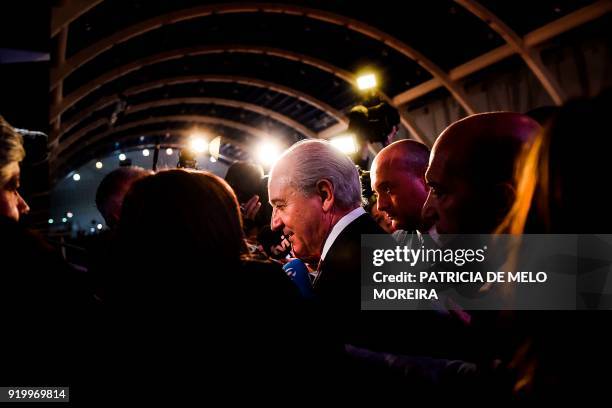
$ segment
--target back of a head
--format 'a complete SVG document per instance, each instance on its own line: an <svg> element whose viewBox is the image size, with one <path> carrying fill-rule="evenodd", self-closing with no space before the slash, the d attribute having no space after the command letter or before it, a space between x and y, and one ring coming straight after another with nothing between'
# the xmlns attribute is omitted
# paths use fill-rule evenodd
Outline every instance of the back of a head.
<svg viewBox="0 0 612 408"><path fill-rule="evenodd" d="M499 229L515 233L606 233L612 228L612 223L607 203L598 193L608 180L602 181L602 176L609 173L609 159L612 143L607 136L609 108L612 104L612 91L608 90L591 100L581 99L570 101L560 108L536 140L532 149L525 152L521 161L523 167L517 172L518 196L511 213Z"/></svg>
<svg viewBox="0 0 612 408"><path fill-rule="evenodd" d="M253 163L243 161L239 161L232 164L228 169L224 180L232 187L240 203L248 201L253 195L260 194L260 188L264 174L262 167Z"/></svg>
<svg viewBox="0 0 612 408"><path fill-rule="evenodd" d="M548 168L548 196L550 216L550 231L558 233L609 233L612 227L608 203L600 193L602 187L610 185L607 177L610 173L609 163L612 144L609 136L610 128L609 120L612 103L612 89L608 89L596 97L588 100L575 100L562 107L547 131L549 135Z"/></svg>
<svg viewBox="0 0 612 408"><path fill-rule="evenodd" d="M125 199L119 229L119 237L127 255L135 261L135 265L145 271L149 268L155 270L170 268L183 273L182 268L192 269L201 264L203 269L207 265L239 262L243 247L242 225L236 198L229 186L220 178L210 173L184 170L166 170L135 182Z"/></svg>
<svg viewBox="0 0 612 408"><path fill-rule="evenodd" d="M119 220L123 200L131 185L137 180L151 174L151 172L139 167L131 166L121 167L112 171L105 176L99 185L96 192L96 206L104 218L107 225L111 228L115 228Z"/></svg>
<svg viewBox="0 0 612 408"><path fill-rule="evenodd" d="M323 179L330 181L334 187L335 203L343 210L351 210L363 204L361 184L358 170L350 158L326 141L322 140L305 140L295 144L283 153L270 172L270 181L275 178L282 178L287 180L291 185L307 197L315 193L317 182Z"/></svg>

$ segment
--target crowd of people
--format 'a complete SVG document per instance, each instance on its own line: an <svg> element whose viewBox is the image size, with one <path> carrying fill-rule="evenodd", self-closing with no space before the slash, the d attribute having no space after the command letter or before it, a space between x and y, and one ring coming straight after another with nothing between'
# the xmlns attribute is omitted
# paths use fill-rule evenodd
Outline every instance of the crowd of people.
<svg viewBox="0 0 612 408"><path fill-rule="evenodd" d="M403 312L370 312L360 310L362 234L377 234L404 245L447 245L443 237L456 234L533 233L605 233L611 230L607 201L600 191L605 189L610 140L605 132L611 93L605 92L593 99L575 101L551 110L545 118L510 112L491 112L472 115L452 123L437 138L432 148L410 139L389 143L377 154L368 172L373 197L363 197L363 175L353 161L325 140L301 140L285 151L266 176L256 164L233 163L224 179L205 171L170 169L153 172L127 166L109 173L98 189L96 203L110 230L90 254L89 277L75 271L38 235L21 226L18 219L30 209L19 193L19 163L25 155L19 135L2 119L0 141L0 231L2 254L0 299L7 326L4 341L19 353L9 353L1 370L3 381L71 385L76 399L99 395L109 383L131 386L131 398L173 398L187 389L221 393L229 400L250 397L271 400L282 390L299 398L327 393L344 402L385 395L412 400L516 403L564 399L583 385L600 387L594 368L609 346L600 331L607 314L567 312L474 312L457 308Z"/></svg>

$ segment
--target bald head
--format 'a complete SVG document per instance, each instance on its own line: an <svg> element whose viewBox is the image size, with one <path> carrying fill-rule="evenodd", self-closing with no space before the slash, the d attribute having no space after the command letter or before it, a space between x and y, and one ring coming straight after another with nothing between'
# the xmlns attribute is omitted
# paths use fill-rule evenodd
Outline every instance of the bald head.
<svg viewBox="0 0 612 408"><path fill-rule="evenodd" d="M428 147L422 143L412 140L405 139L393 143L382 149L376 156L372 165L372 169L380 167L391 167L399 171L405 171L423 175L427 167L429 159L430 151Z"/></svg>
<svg viewBox="0 0 612 408"><path fill-rule="evenodd" d="M416 230L422 228L421 212L427 193L424 177L429 159L429 150L426 145L412 140L401 140L391 144L380 151L373 162L370 173L372 190L377 194L377 210L387 213L395 228L410 230Z"/></svg>
<svg viewBox="0 0 612 408"><path fill-rule="evenodd" d="M444 130L437 140L432 150L431 162L435 166L444 166L446 171L471 182L485 185L489 183L509 182L513 179L515 161L522 148L540 129L539 124L525 115L512 112L489 112L470 116L454 123Z"/></svg>
<svg viewBox="0 0 612 408"><path fill-rule="evenodd" d="M514 191L513 180L515 164L522 149L540 129L538 123L525 115L509 112L492 112L473 115L452 124L443 131L434 145L426 175L427 182L432 189L424 209L424 217L432 220L440 233L490 233L507 211L512 200Z"/></svg>

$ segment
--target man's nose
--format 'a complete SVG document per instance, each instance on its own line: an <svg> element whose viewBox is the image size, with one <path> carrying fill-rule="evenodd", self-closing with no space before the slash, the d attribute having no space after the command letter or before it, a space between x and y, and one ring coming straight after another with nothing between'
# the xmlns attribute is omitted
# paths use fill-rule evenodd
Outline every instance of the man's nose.
<svg viewBox="0 0 612 408"><path fill-rule="evenodd" d="M272 230L276 230L280 229L283 225L281 218L278 214L276 209L273 209L271 220L271 224L270 226Z"/></svg>
<svg viewBox="0 0 612 408"><path fill-rule="evenodd" d="M19 193L17 193L18 195L18 203L17 207L20 214L25 214L29 213L30 209L30 208L27 203Z"/></svg>
<svg viewBox="0 0 612 408"><path fill-rule="evenodd" d="M377 207L378 211L381 211L386 212L389 208L389 200L386 194L382 194L378 196L377 203Z"/></svg>

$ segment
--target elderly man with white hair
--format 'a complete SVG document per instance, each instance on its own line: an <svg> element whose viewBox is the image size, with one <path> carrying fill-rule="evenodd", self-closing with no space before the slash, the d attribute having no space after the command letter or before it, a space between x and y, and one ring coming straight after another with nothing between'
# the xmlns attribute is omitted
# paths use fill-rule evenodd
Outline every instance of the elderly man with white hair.
<svg viewBox="0 0 612 408"><path fill-rule="evenodd" d="M362 207L362 189L357 168L349 158L324 140L307 140L295 144L283 154L271 170L268 185L270 202L273 208L271 226L273 230L281 230L291 245L295 256L309 263L318 263L317 274L313 283L314 292L322 302L339 307L359 310L360 284L361 234L384 234L384 232Z"/></svg>

